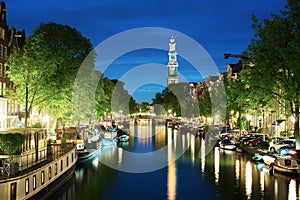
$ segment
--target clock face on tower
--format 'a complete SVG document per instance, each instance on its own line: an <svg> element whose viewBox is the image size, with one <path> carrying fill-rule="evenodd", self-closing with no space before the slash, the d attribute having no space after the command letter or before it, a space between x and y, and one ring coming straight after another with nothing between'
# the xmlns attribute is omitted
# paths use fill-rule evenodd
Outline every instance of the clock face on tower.
<svg viewBox="0 0 300 200"><path fill-rule="evenodd" d="M169 75L171 75L171 76L176 74L175 71L175 67L169 67Z"/></svg>

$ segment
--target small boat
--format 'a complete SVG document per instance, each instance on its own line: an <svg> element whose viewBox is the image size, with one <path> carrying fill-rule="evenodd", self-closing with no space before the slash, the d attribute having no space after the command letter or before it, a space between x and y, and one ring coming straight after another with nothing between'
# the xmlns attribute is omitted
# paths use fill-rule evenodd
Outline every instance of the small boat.
<svg viewBox="0 0 300 200"><path fill-rule="evenodd" d="M117 142L128 142L129 140L129 136L128 132L125 131L121 129L119 129L118 128L116 137L114 137L114 140Z"/></svg>
<svg viewBox="0 0 300 200"><path fill-rule="evenodd" d="M118 141L116 142L128 142L129 140L129 135L122 135L117 137L114 139Z"/></svg>
<svg viewBox="0 0 300 200"><path fill-rule="evenodd" d="M273 162L274 164L274 162L276 158L277 157L273 155L269 155L268 154L260 156L262 157L265 164L267 165L271 165Z"/></svg>
<svg viewBox="0 0 300 200"><path fill-rule="evenodd" d="M275 171L281 173L283 173L289 175L295 175L299 176L300 172L300 166L296 160L290 157L279 157L275 159L274 164L273 162L270 166L270 173L274 174Z"/></svg>
<svg viewBox="0 0 300 200"><path fill-rule="evenodd" d="M235 150L237 146L236 145L234 141L229 139L223 139L223 140L219 142L219 146L221 149L230 150Z"/></svg>
<svg viewBox="0 0 300 200"><path fill-rule="evenodd" d="M91 148L85 148L81 150L77 150L78 156L78 160L81 160L86 159L92 156L98 152L100 150L101 144L102 143L98 142L94 145L93 146L95 147Z"/></svg>
<svg viewBox="0 0 300 200"><path fill-rule="evenodd" d="M261 155L258 153L256 153L252 158L251 160L258 163L263 162L264 162L262 155Z"/></svg>

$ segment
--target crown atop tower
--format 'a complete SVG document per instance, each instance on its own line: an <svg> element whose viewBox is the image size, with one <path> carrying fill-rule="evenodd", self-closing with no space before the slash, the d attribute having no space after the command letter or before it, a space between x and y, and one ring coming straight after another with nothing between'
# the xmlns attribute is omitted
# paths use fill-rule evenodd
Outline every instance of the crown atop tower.
<svg viewBox="0 0 300 200"><path fill-rule="evenodd" d="M175 43L175 40L173 34L170 39L170 43Z"/></svg>

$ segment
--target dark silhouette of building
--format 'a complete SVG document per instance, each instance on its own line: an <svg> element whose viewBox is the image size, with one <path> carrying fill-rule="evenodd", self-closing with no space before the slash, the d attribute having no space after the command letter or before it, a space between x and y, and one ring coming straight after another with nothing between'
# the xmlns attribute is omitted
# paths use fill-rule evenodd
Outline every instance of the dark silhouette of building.
<svg viewBox="0 0 300 200"><path fill-rule="evenodd" d="M14 27L9 28L7 24L6 15L6 11L7 11L5 3L1 1L0 6L0 128L16 127L18 123L19 119L19 106L16 100L6 98L5 90L10 89L14 89L14 85L12 81L8 78L7 73L8 68L5 64L10 54L15 50L21 48L24 43L25 39L25 30L19 31Z"/></svg>

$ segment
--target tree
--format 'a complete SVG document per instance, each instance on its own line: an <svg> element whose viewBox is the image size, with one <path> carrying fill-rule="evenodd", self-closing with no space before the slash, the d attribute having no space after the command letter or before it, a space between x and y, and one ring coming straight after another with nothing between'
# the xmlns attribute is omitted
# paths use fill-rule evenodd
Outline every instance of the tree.
<svg viewBox="0 0 300 200"><path fill-rule="evenodd" d="M272 19L264 19L262 24L254 15L253 17L253 27L256 31L255 36L248 47L247 52L250 56L250 62L255 65L250 69L251 77L257 77L252 82L251 89L258 88L266 94L276 100L279 105L289 105L290 113L295 116L295 125L294 130L296 138L297 149L300 149L299 136L299 118L300 96L300 86L299 82L300 68L300 16L299 11L300 9L299 0L288 0L284 10L278 15L272 14Z"/></svg>
<svg viewBox="0 0 300 200"><path fill-rule="evenodd" d="M15 93L20 103L25 106L25 126L27 126L27 118L33 107L47 111L53 117L67 119L71 117L72 103L72 93L75 79L79 68L85 58L93 48L90 41L82 36L77 30L68 26L55 23L40 24L33 32L31 36L27 38L22 50L13 53L9 58L7 63L9 67L8 77L16 84L17 88ZM93 60L89 65L93 67Z"/></svg>

